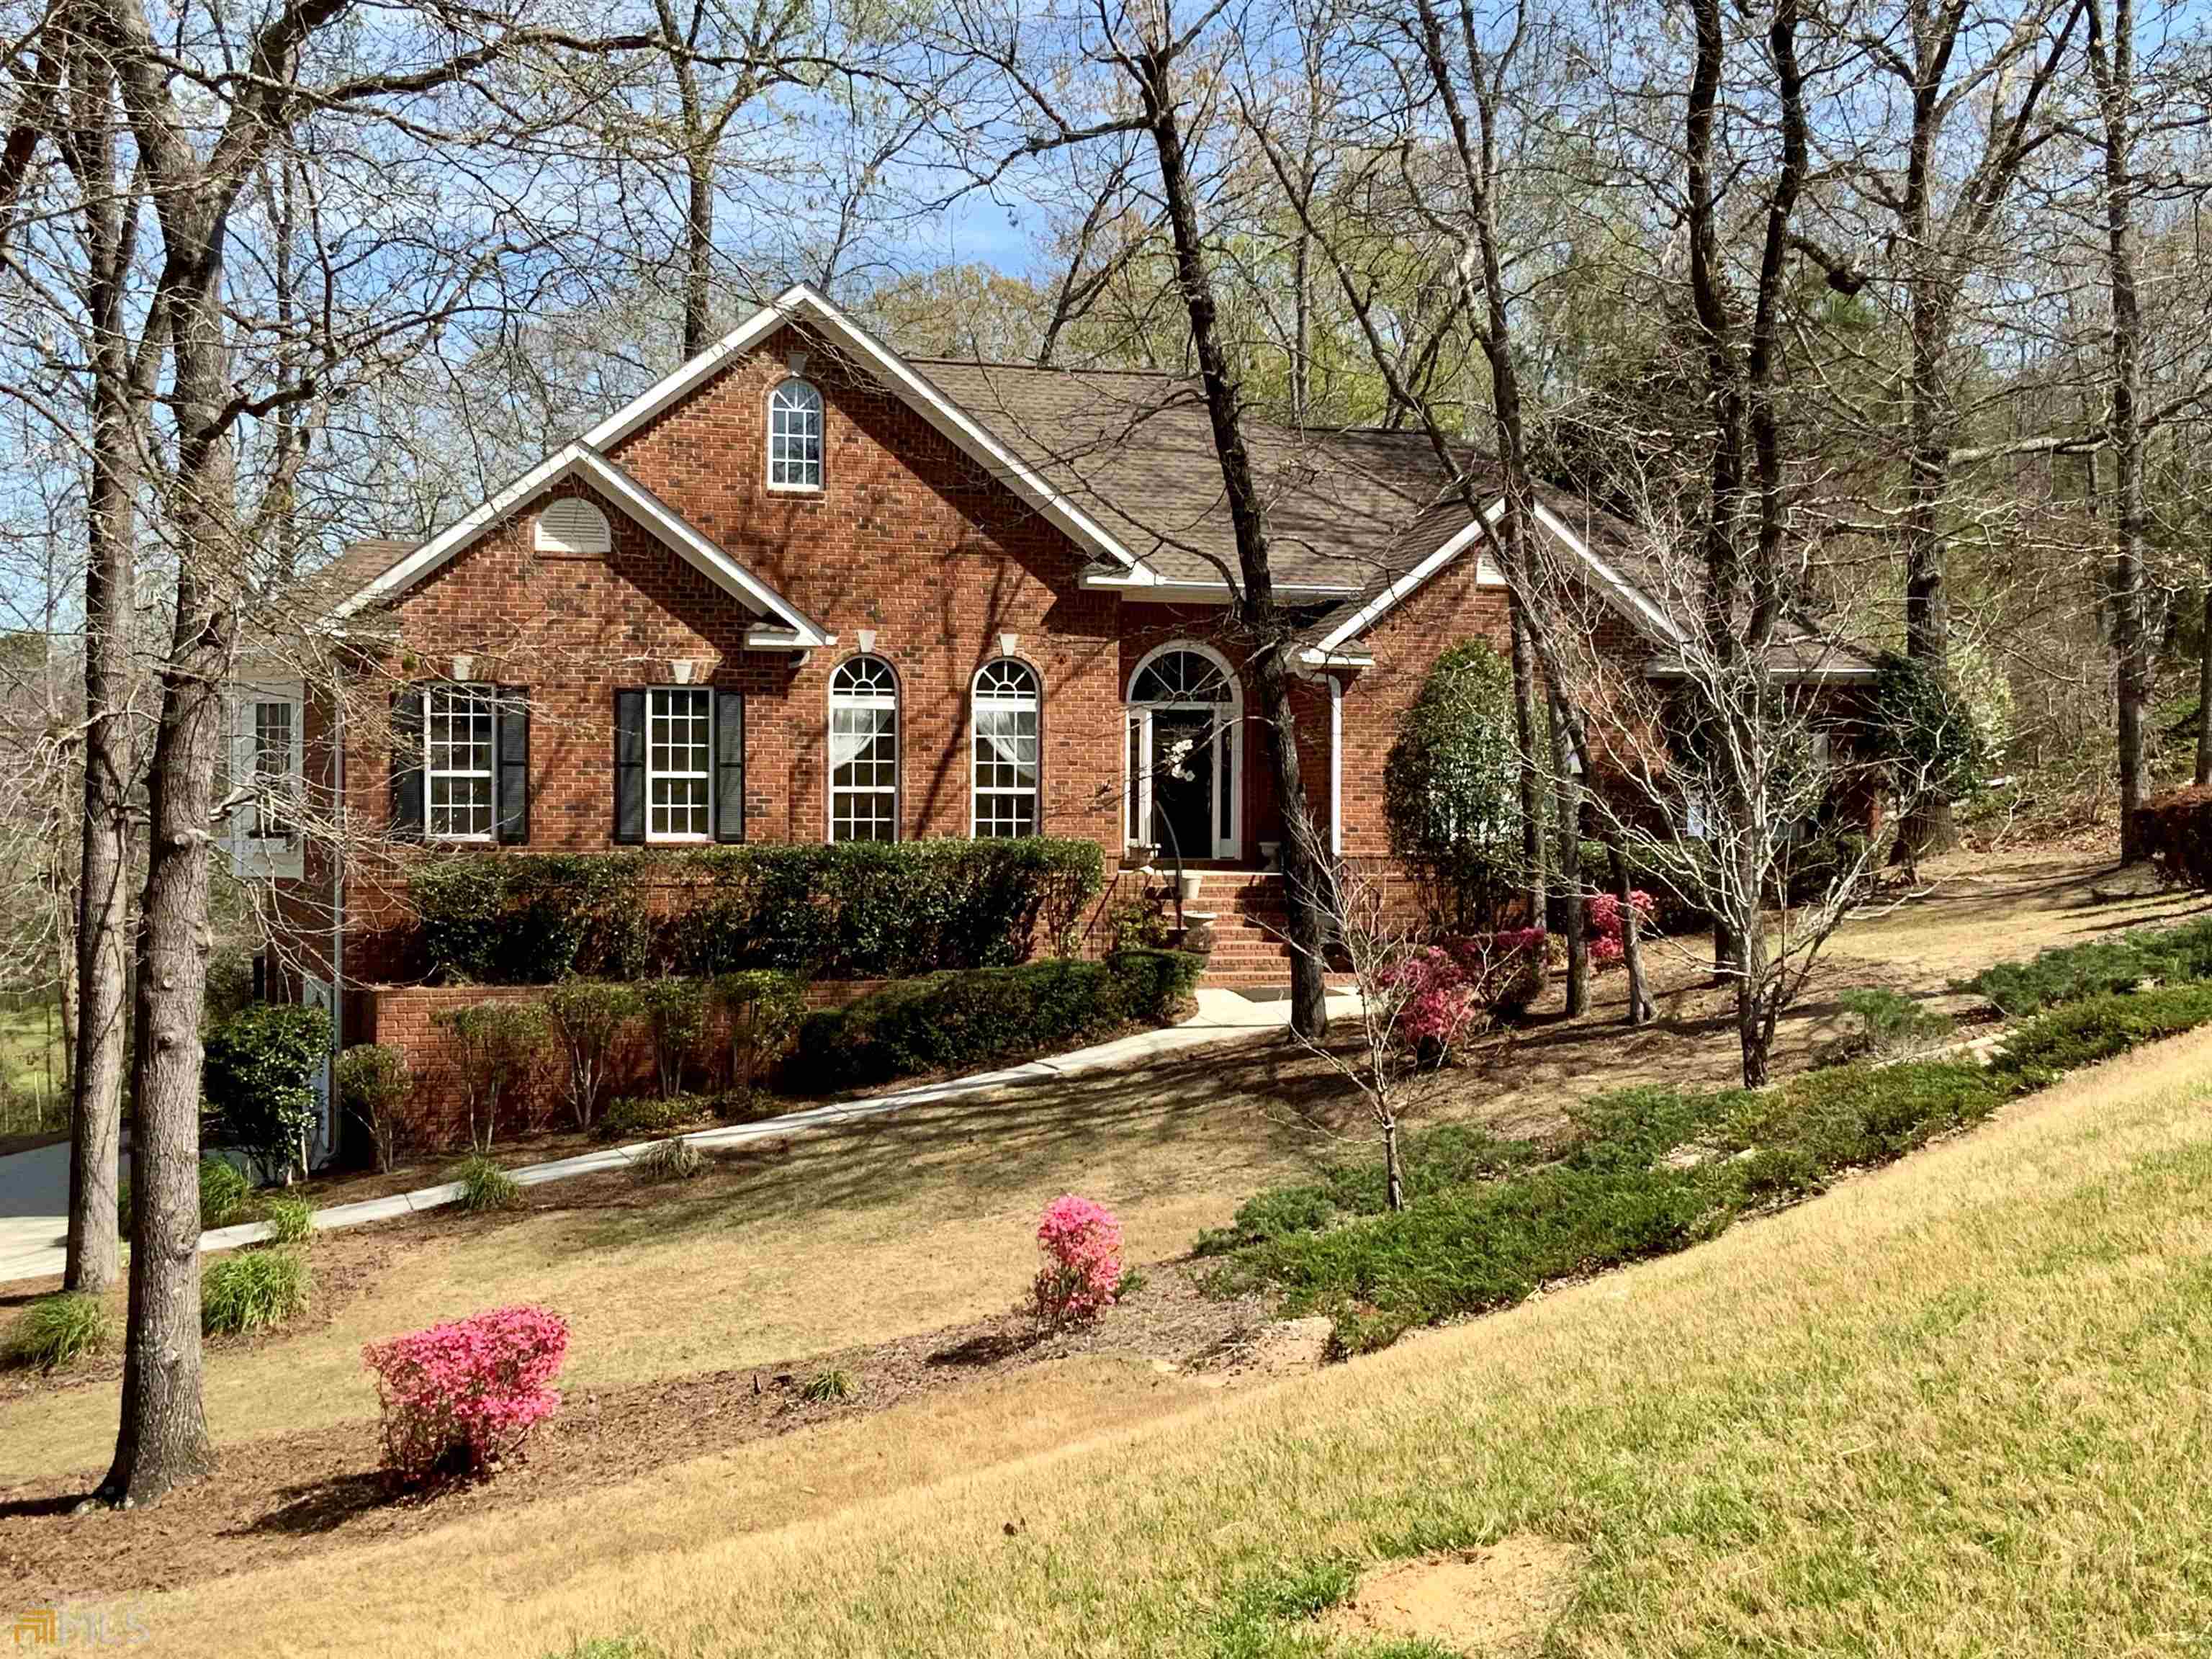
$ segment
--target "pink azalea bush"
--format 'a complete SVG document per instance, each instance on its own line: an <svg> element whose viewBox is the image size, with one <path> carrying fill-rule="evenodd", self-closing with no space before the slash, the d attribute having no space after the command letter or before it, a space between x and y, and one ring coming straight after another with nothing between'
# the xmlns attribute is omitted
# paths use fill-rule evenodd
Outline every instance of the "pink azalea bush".
<svg viewBox="0 0 2212 1659"><path fill-rule="evenodd" d="M481 1474L493 1460L516 1449L533 1425L557 1411L561 1396L548 1386L562 1364L570 1333L562 1317L544 1309L520 1305L495 1310L364 1347L364 1361L376 1375L383 1419L384 1460L387 1470L404 1485L420 1485L441 1474Z"/></svg>
<svg viewBox="0 0 2212 1659"><path fill-rule="evenodd" d="M1602 968L1621 962L1625 955L1623 907L1616 895L1607 893L1595 896L1589 902L1587 915L1589 933L1589 946L1591 963ZM1656 917L1656 902L1649 891L1632 890L1629 898L1637 917L1639 932L1650 929Z"/></svg>
<svg viewBox="0 0 2212 1659"><path fill-rule="evenodd" d="M1385 986L1401 988L1403 998L1397 1020L1397 1034L1426 1059L1441 1063L1458 1043L1480 1030L1482 1022L1498 1008L1525 1006L1540 987L1550 938L1542 927L1449 936L1417 951L1381 977Z"/></svg>
<svg viewBox="0 0 2212 1659"><path fill-rule="evenodd" d="M1089 1322L1115 1302L1123 1276L1121 1231L1116 1217L1095 1201L1066 1194L1049 1203L1041 1218L1036 1237L1045 1258L1034 1282L1034 1299L1037 1318L1049 1330Z"/></svg>

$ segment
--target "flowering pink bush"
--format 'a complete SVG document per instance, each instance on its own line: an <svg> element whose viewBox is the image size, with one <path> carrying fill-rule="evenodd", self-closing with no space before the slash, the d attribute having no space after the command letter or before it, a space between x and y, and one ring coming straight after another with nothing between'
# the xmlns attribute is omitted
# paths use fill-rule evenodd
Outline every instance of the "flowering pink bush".
<svg viewBox="0 0 2212 1659"><path fill-rule="evenodd" d="M1615 894L1606 893L1595 896L1589 902L1587 915L1589 930L1589 951L1593 963L1601 967L1610 966L1621 961L1625 956L1624 921L1620 902ZM1630 894L1630 902L1637 915L1639 932L1650 927L1656 916L1656 902L1650 893L1638 889Z"/></svg>
<svg viewBox="0 0 2212 1659"><path fill-rule="evenodd" d="M1396 1027L1399 1036L1425 1054L1440 1058L1468 1033L1480 1011L1476 982L1462 951L1431 945L1419 949L1379 975L1382 983L1402 992Z"/></svg>
<svg viewBox="0 0 2212 1659"><path fill-rule="evenodd" d="M386 1468L404 1484L418 1485L441 1473L478 1474L494 1457L516 1448L533 1425L558 1409L561 1397L548 1386L562 1363L570 1333L562 1317L544 1309L514 1305L364 1346L364 1361L377 1374Z"/></svg>
<svg viewBox="0 0 2212 1659"><path fill-rule="evenodd" d="M1045 1260L1036 1278L1034 1292L1036 1317L1050 1330L1090 1322L1114 1303L1122 1278L1122 1237L1118 1218L1097 1203L1073 1194L1064 1194L1046 1206L1036 1233Z"/></svg>

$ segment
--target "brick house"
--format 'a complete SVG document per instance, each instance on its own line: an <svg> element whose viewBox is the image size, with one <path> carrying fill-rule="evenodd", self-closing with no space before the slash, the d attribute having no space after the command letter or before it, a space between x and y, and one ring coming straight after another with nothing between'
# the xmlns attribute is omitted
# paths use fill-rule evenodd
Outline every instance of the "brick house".
<svg viewBox="0 0 2212 1659"><path fill-rule="evenodd" d="M1191 383L1158 374L1057 370L905 358L802 285L427 542L356 543L311 581L295 631L321 670L241 670L233 763L241 776L287 777L343 817L349 848L384 837L494 855L501 847L575 851L672 843L1047 833L1097 840L1115 868L1173 859L1200 872L1200 908L1263 920L1275 901L1269 860L1282 829L1228 606L1236 556L1203 399ZM1253 434L1281 596L1308 621L1295 711L1314 820L1346 859L1387 857L1381 774L1401 716L1439 651L1472 635L1507 644L1507 589L1423 438L1394 431L1291 432L1261 427ZM375 860L270 823L250 804L233 821L233 868L274 894L287 981L312 1000L336 1003L344 1042L372 1038L398 876ZM1539 517L1556 556L1588 574L1601 645L1631 665L1654 663L1680 635L1658 602L1631 580L1623 527L1565 498L1547 499ZM1280 973L1265 933L1230 923L1216 969L1228 975Z"/></svg>

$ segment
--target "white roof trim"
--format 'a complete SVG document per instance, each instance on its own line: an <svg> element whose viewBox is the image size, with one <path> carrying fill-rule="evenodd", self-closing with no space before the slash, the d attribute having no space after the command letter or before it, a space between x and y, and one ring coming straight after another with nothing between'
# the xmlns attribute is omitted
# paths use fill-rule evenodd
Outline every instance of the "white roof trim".
<svg viewBox="0 0 2212 1659"><path fill-rule="evenodd" d="M1680 629L1644 593L1591 550L1574 531L1540 501L1535 503L1534 517L1561 540L1598 575L1606 597L1634 620L1642 621L1663 639L1680 644L1685 637Z"/></svg>
<svg viewBox="0 0 2212 1659"><path fill-rule="evenodd" d="M1470 521L1443 544L1388 586L1369 603L1316 643L1302 659L1323 662L1344 643L1372 625L1483 535L1486 526L1495 524L1503 513L1504 503L1502 498L1486 509L1480 521ZM1478 563L1477 581L1481 586L1504 586L1503 574L1484 554Z"/></svg>
<svg viewBox="0 0 2212 1659"><path fill-rule="evenodd" d="M1133 570L1145 567L1121 543L1015 457L982 426L817 290L803 282L787 289L768 306L586 433L581 441L597 450L609 449L686 395L728 362L787 322L804 319L842 349L860 360L946 438L1004 481L1049 521L1086 550Z"/></svg>
<svg viewBox="0 0 2212 1659"><path fill-rule="evenodd" d="M1470 522L1444 544L1382 590L1364 607L1317 642L1304 660L1322 661L1348 640L1373 625L1447 565L1503 517L1505 503L1502 495L1485 509L1480 522ZM1598 555L1553 510L1539 501L1532 516L1592 571L1606 599L1629 618L1668 641L1680 643L1684 637L1680 629L1651 600ZM1507 586L1502 573L1486 552L1479 556L1478 586Z"/></svg>
<svg viewBox="0 0 2212 1659"><path fill-rule="evenodd" d="M1163 602L1197 601L1225 601L1235 597L1237 590L1229 582L1213 579L1164 577L1146 568L1126 573L1085 572L1079 579L1079 586L1087 590L1117 592L1130 599ZM1341 583L1306 583L1279 581L1273 584L1276 593L1304 598L1344 599L1353 597L1359 590Z"/></svg>
<svg viewBox="0 0 2212 1659"><path fill-rule="evenodd" d="M331 617L342 620L410 586L460 552L519 507L571 474L582 476L632 518L750 609L789 630L788 648L801 649L831 643L834 638L706 538L647 489L583 441L556 452L334 608Z"/></svg>

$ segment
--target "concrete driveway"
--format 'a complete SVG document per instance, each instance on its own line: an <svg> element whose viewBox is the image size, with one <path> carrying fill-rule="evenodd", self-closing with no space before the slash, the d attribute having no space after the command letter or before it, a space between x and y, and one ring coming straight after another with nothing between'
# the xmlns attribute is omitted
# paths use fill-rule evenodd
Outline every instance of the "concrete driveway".
<svg viewBox="0 0 2212 1659"><path fill-rule="evenodd" d="M0 1158L0 1282L59 1272L65 1240L70 1146L64 1141Z"/></svg>

